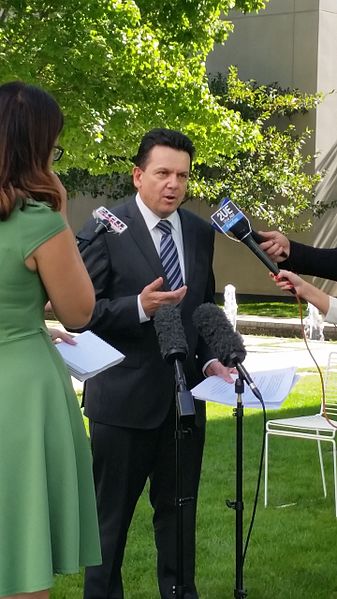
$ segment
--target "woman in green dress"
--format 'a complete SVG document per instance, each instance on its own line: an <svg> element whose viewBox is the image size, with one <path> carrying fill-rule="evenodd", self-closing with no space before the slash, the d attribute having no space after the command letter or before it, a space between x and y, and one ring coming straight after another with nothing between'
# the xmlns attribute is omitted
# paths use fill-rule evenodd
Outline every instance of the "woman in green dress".
<svg viewBox="0 0 337 599"><path fill-rule="evenodd" d="M0 86L0 597L23 599L48 599L54 573L76 573L81 566L100 564L100 552L90 451L77 399L66 367L54 345L44 323L44 306L49 299L57 317L65 327L80 328L90 320L95 301L93 288L66 220L66 192L57 176L51 170L52 161L62 153L57 141L63 124L62 114L55 100L42 89L19 82L12 82Z"/></svg>

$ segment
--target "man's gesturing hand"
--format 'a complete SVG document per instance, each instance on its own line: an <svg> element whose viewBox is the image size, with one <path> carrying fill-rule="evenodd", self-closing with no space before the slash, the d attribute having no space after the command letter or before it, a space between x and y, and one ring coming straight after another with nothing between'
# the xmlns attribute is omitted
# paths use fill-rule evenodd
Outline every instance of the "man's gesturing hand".
<svg viewBox="0 0 337 599"><path fill-rule="evenodd" d="M180 303L186 294L187 286L185 285L178 289L173 291L160 291L163 284L163 278L159 277L147 286L145 286L140 295L141 304L146 315L149 317L154 315L157 309L166 304L176 305Z"/></svg>

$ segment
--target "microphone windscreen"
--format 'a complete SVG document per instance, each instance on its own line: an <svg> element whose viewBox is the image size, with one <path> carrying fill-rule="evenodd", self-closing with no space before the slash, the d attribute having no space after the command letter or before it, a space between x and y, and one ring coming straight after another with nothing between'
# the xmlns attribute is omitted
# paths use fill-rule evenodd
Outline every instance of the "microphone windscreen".
<svg viewBox="0 0 337 599"><path fill-rule="evenodd" d="M237 332L235 332L232 325L227 318L223 310L214 304L210 303L201 304L194 312L193 317L193 323L201 336L213 354L223 365L233 367L237 362L242 363L247 355L241 335Z"/></svg>
<svg viewBox="0 0 337 599"><path fill-rule="evenodd" d="M153 319L162 357L166 360L170 361L176 358L181 360L186 358L188 351L188 347L183 326L181 319L180 309L176 306L170 305L163 305L156 311Z"/></svg>

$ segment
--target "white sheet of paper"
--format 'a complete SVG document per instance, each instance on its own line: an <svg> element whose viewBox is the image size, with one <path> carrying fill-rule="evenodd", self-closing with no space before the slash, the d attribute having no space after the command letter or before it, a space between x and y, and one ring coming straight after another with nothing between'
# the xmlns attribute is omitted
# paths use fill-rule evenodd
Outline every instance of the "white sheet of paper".
<svg viewBox="0 0 337 599"><path fill-rule="evenodd" d="M255 384L262 396L266 408L271 409L277 409L286 398L292 388L300 376L295 374L296 368L287 368L249 373ZM235 384L228 383L218 376L212 376L206 378L191 390L192 394L196 399L224 404L235 407L237 403L237 396L235 390ZM262 403L255 397L248 385L244 382L244 392L242 396L243 405L247 408L260 408ZM238 378L234 374L233 379Z"/></svg>
<svg viewBox="0 0 337 599"><path fill-rule="evenodd" d="M125 357L121 352L94 334L90 331L86 331L76 336L76 345L71 345L63 341L55 345L57 349L66 363L71 374L73 376L79 380L83 381L112 366L119 364Z"/></svg>

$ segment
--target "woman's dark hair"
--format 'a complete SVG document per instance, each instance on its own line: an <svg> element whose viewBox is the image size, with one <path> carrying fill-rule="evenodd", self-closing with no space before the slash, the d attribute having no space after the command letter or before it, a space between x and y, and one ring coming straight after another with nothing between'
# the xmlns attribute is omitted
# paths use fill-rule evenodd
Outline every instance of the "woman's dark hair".
<svg viewBox="0 0 337 599"><path fill-rule="evenodd" d="M151 151L155 146L167 146L180 151L183 151L189 154L191 162L192 163L195 151L193 143L187 136L179 131L162 128L155 128L146 133L141 140L137 154L134 158L135 165L143 169L146 165Z"/></svg>
<svg viewBox="0 0 337 599"><path fill-rule="evenodd" d="M38 201L46 201L55 211L60 209L61 199L50 172L49 163L52 150L58 136L63 126L63 115L57 103L49 94L39 87L26 84L20 81L13 81L0 86L0 220L6 220L14 208L18 195L24 199L32 198Z"/></svg>

